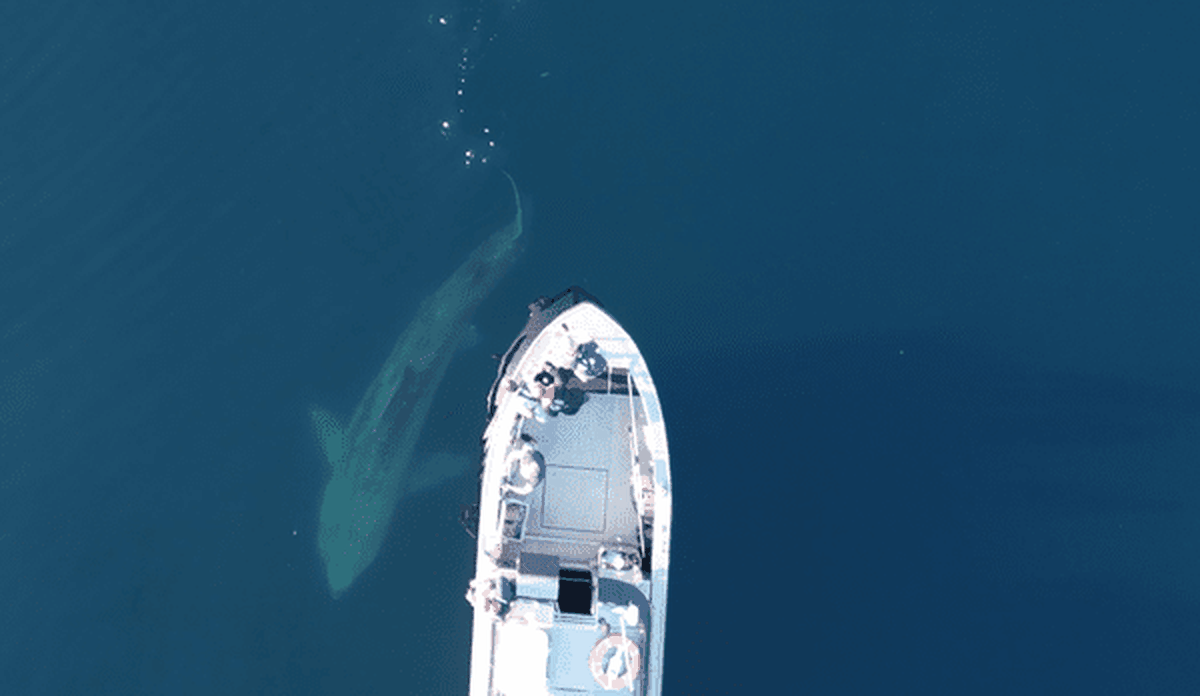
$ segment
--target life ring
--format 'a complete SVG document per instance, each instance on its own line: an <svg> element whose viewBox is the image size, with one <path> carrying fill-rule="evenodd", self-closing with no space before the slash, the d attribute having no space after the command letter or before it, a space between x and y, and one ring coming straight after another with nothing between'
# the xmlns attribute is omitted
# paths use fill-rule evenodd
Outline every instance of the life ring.
<svg viewBox="0 0 1200 696"><path fill-rule="evenodd" d="M640 671L641 656L638 646L631 640L619 634L611 634L596 643L590 653L589 666L595 680L604 690L620 690L630 687ZM619 659L621 650L625 656L623 673L611 674L609 668L613 660Z"/></svg>

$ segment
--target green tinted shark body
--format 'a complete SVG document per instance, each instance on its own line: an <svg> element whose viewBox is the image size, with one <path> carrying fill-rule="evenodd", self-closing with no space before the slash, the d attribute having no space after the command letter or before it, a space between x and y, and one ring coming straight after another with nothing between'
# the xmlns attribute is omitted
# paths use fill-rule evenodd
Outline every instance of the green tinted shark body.
<svg viewBox="0 0 1200 696"><path fill-rule="evenodd" d="M514 221L495 232L430 296L422 301L413 321L403 333L345 427L324 409L312 408L311 416L331 471L321 502L317 548L324 562L331 593L336 599L373 562L379 551L398 502L406 495L438 484L463 473L467 459L445 456L432 458L415 471L412 465L415 449L434 396L459 343L468 335L471 315L515 260L522 227L520 198L514 181L508 176L517 203Z"/></svg>

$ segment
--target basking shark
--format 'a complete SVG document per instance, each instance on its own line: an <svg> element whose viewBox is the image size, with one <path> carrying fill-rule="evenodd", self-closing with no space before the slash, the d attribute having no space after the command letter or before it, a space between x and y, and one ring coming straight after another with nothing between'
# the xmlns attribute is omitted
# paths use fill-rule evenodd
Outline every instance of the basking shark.
<svg viewBox="0 0 1200 696"><path fill-rule="evenodd" d="M514 180L505 172L517 203L513 221L491 234L433 294L422 301L413 320L398 339L392 351L345 426L327 411L315 406L310 415L331 471L320 508L318 549L325 564L330 591L337 599L376 558L398 502L407 494L437 485L465 471L466 458L434 457L417 468L413 467L414 451L435 394L459 343L468 335L472 313L515 260L522 231L521 199Z"/></svg>

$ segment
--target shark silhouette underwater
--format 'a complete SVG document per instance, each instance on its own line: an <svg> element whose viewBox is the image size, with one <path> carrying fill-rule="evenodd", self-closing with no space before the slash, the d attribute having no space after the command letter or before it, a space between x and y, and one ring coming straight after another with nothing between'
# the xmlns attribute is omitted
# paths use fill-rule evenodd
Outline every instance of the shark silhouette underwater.
<svg viewBox="0 0 1200 696"><path fill-rule="evenodd" d="M335 416L316 406L309 412L329 467L329 478L322 495L317 541L332 596L337 599L376 558L398 504L405 496L440 484L464 472L467 464L465 458L443 455L430 458L419 467L413 467L415 449L435 394L458 345L469 335L471 315L515 260L522 231L521 197L512 178L506 173L516 201L515 219L490 235L434 293L422 301L411 324L405 330L345 426Z"/></svg>

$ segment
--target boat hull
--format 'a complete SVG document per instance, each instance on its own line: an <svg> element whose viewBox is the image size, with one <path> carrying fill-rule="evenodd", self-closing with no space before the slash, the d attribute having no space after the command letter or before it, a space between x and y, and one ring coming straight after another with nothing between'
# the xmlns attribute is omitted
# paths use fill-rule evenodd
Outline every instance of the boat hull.
<svg viewBox="0 0 1200 696"><path fill-rule="evenodd" d="M488 399L490 418L483 437L484 452L478 512L476 572L466 595L474 608L470 695L584 693L661 695L671 528L671 484L666 433L657 391L639 349L623 328L581 289L572 288L556 297L535 302L525 329L505 355Z"/></svg>

